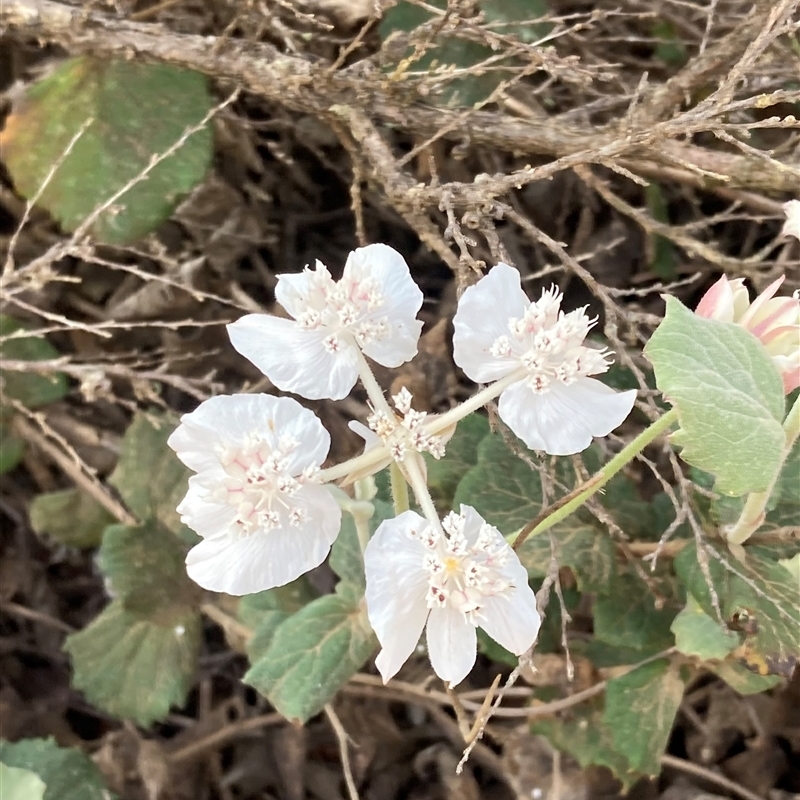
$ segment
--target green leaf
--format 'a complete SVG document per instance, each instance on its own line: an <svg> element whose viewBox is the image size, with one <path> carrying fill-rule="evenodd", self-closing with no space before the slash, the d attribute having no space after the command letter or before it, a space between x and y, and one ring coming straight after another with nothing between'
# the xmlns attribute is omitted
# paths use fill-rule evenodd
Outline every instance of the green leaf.
<svg viewBox="0 0 800 800"><path fill-rule="evenodd" d="M252 664L262 657L268 648L277 629L282 622L314 600L316 596L304 575L291 583L244 597L239 601L238 614L240 621L253 630L253 635L247 645L247 651Z"/></svg>
<svg viewBox="0 0 800 800"><path fill-rule="evenodd" d="M442 81L430 98L439 105L456 106L472 106L486 99L502 82L510 77L515 66L506 59L498 61L496 51L483 44L451 36L441 36L408 66L408 72L441 75ZM501 36L516 36L523 42L536 41L549 32L553 25L535 22L549 11L547 5L543 0L484 0L478 5L491 29ZM385 11L378 31L384 41L395 31L411 31L423 23L433 18L432 14L411 3L402 1ZM453 72L475 67L488 59L494 60L486 69L479 69L467 75L453 76ZM432 0L431 5L440 8L446 8L444 0ZM411 47L406 54L406 59L415 53Z"/></svg>
<svg viewBox="0 0 800 800"><path fill-rule="evenodd" d="M68 390L66 378L62 373L56 372L44 375L6 370L0 370L3 391L7 397L15 399L29 408L36 408L61 399L65 396ZM39 361L57 359L61 354L43 337L34 335L8 339L0 343L0 360ZM23 322L12 317L0 314L0 337L6 337L17 331L25 330L26 326Z"/></svg>
<svg viewBox="0 0 800 800"><path fill-rule="evenodd" d="M660 534L654 500L645 501L636 482L623 473L618 473L604 488L598 499L609 512L623 531L630 539L643 540L657 540Z"/></svg>
<svg viewBox="0 0 800 800"><path fill-rule="evenodd" d="M488 419L474 412L460 422L453 436L447 444L445 457L438 460L425 453L428 479L428 486L437 509L443 514L452 509L458 484L464 476L478 462L478 445L489 433Z"/></svg>
<svg viewBox="0 0 800 800"><path fill-rule="evenodd" d="M377 643L367 620L365 606L359 590L340 583L336 594L320 597L284 621L278 628L267 650L246 674L244 680L266 696L279 712L291 720L305 721L320 711L346 681L359 670L375 650Z"/></svg>
<svg viewBox="0 0 800 800"><path fill-rule="evenodd" d="M778 562L769 548L753 546L746 548L746 562L742 564L727 558L707 544L707 561L712 585L718 598L721 612L727 624L741 631L740 639L742 644L737 653L753 669L763 675L774 674L790 677L800 657L800 586L792 574ZM696 599L707 615L716 618L710 591L698 560L696 545L692 543L683 548L674 561L675 570L687 589ZM721 563L720 558L726 558L728 565Z"/></svg>
<svg viewBox="0 0 800 800"><path fill-rule="evenodd" d="M775 687L782 682L782 678L776 675L760 675L751 671L744 666L733 661L724 661L720 663L708 666L714 673L741 695L748 695L761 693Z"/></svg>
<svg viewBox="0 0 800 800"><path fill-rule="evenodd" d="M674 246L670 240L663 236L657 234L653 235L654 255L651 267L655 275L663 280L673 280L676 276L676 263L677 257ZM645 195L647 206L654 220L663 223L669 223L668 207L661 185L655 182L650 182L645 189Z"/></svg>
<svg viewBox="0 0 800 800"><path fill-rule="evenodd" d="M673 24L667 20L659 20L653 24L653 36L661 40L655 47L655 56L670 65L680 67L686 63L688 56L685 44L680 40Z"/></svg>
<svg viewBox="0 0 800 800"><path fill-rule="evenodd" d="M0 797L4 800L44 800L46 786L36 773L24 769L8 766L0 761Z"/></svg>
<svg viewBox="0 0 800 800"><path fill-rule="evenodd" d="M7 473L17 465L21 461L24 454L25 445L23 441L17 437L8 433L0 422L0 475Z"/></svg>
<svg viewBox="0 0 800 800"><path fill-rule="evenodd" d="M686 462L712 473L717 479L716 488L724 494L737 495L766 490L780 466L785 437L782 427L785 405L781 377L766 351L753 335L738 325L698 317L674 298L668 296L666 315L645 348L645 354L654 365L658 387L676 407L681 428L671 436L672 441L683 448L681 456Z"/></svg>
<svg viewBox="0 0 800 800"><path fill-rule="evenodd" d="M177 419L171 414L138 413L129 426L123 439L118 464L108 480L118 491L130 509L141 519L155 519L188 543L194 543L198 538L181 521L176 508L186 493L191 471L183 465L167 444L167 439L177 425Z"/></svg>
<svg viewBox="0 0 800 800"><path fill-rule="evenodd" d="M531 733L545 736L555 748L570 755L577 760L581 767L599 766L608 767L622 783L624 790L628 789L643 775L632 770L626 758L615 745L611 729L604 721L602 705L598 700L575 707L568 716L535 720L531 726Z"/></svg>
<svg viewBox="0 0 800 800"><path fill-rule="evenodd" d="M482 629L478 627L477 632L478 650L489 659L513 667L517 667L519 663L519 658L496 642Z"/></svg>
<svg viewBox="0 0 800 800"><path fill-rule="evenodd" d="M553 527L548 534L527 539L518 552L519 557L531 576L545 577L548 573L551 557L551 535L555 545L555 553L560 567L569 566L575 574L580 590L602 593L613 590L616 571L616 554L614 546L607 534L592 523L581 522L580 517L573 517Z"/></svg>
<svg viewBox="0 0 800 800"><path fill-rule="evenodd" d="M541 481L539 474L513 453L498 434L489 434L477 446L477 464L467 472L459 483L453 501L456 508L462 503L473 507L488 522L507 534L517 531L536 516L541 509L542 500Z"/></svg>
<svg viewBox="0 0 800 800"><path fill-rule="evenodd" d="M784 527L797 527L800 523L800 492L797 487L800 486L800 439L798 439L784 463L779 477L768 504L765 523L760 530L761 532Z"/></svg>
<svg viewBox="0 0 800 800"><path fill-rule="evenodd" d="M74 748L60 748L53 739L25 739L14 743L0 741L0 762L6 766L35 773L45 785L44 800L111 800L114 796L105 788L101 774L92 761L80 751ZM3 779L2 788L2 799L6 800L6 783ZM35 800L36 795L30 795L19 800Z"/></svg>
<svg viewBox="0 0 800 800"><path fill-rule="evenodd" d="M178 538L153 520L138 526L112 525L106 529L98 556L99 565L107 580L112 595L120 597L126 610L142 615L169 626L175 618L182 619L196 604L201 590L187 576L185 565L186 548Z"/></svg>
<svg viewBox="0 0 800 800"><path fill-rule="evenodd" d="M611 730L615 746L628 760L633 770L656 777L661 771L660 759L666 749L674 720L683 698L684 685L675 668L664 658L635 669L623 676L608 681L603 721Z"/></svg>
<svg viewBox="0 0 800 800"><path fill-rule="evenodd" d="M199 615L188 608L179 615L174 608L169 625L153 621L125 609L123 601L117 599L83 630L66 638L65 649L73 658L73 685L84 693L89 702L116 716L133 720L144 727L167 716L172 705L182 705L190 688L196 665L201 639L201 625Z"/></svg>
<svg viewBox="0 0 800 800"><path fill-rule="evenodd" d="M30 505L29 514L31 526L38 535L49 535L61 543L72 547L89 548L99 545L106 527L114 522L114 517L90 495L78 489L74 488L44 493L36 496Z"/></svg>
<svg viewBox="0 0 800 800"><path fill-rule="evenodd" d="M179 141L189 127L199 124L213 106L204 75L164 64L148 63L140 59L108 60L85 56L64 61L50 75L32 86L7 121L0 141L5 159L19 192L32 199L57 163L58 167L37 200L69 231L75 230L88 215L146 169L154 155L162 155ZM166 219L179 201L203 179L212 157L212 130L207 124L149 172L145 179L135 184L95 221L92 230L97 240L109 244L128 244L146 235ZM75 137L90 120L82 135Z"/></svg>
<svg viewBox="0 0 800 800"><path fill-rule="evenodd" d="M657 608L653 591L633 571L620 574L607 588L607 593L597 596L594 609L594 631L597 638L611 645L633 648L652 655L673 645L673 638L670 627L677 610L673 587L665 580L659 581L655 575L651 577L667 600L661 608Z"/></svg>
<svg viewBox="0 0 800 800"><path fill-rule="evenodd" d="M707 615L691 593L687 598L687 604L674 619L671 628L675 636L676 646L679 652L705 660L722 660L740 643L735 633L722 627L719 622Z"/></svg>

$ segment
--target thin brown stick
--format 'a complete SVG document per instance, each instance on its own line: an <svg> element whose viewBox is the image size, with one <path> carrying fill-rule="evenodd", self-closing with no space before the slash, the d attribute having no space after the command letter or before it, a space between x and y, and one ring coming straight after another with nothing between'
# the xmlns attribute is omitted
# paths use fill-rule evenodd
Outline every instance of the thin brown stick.
<svg viewBox="0 0 800 800"><path fill-rule="evenodd" d="M266 714L234 722L197 741L191 743L169 754L168 758L171 764L176 764L197 757L206 751L220 746L244 733L264 727L279 725L286 722L285 718L276 712Z"/></svg>
<svg viewBox="0 0 800 800"><path fill-rule="evenodd" d="M666 754L661 757L661 766L672 768L705 780L741 797L745 800L766 800L763 796L758 795L724 776L702 766L689 761Z"/></svg>
<svg viewBox="0 0 800 800"><path fill-rule="evenodd" d="M325 715L330 723L338 742L341 763L350 800L359 800L359 796L352 770L349 753L349 737L333 708L330 704L326 704L324 708Z"/></svg>
<svg viewBox="0 0 800 800"><path fill-rule="evenodd" d="M0 611L27 619L68 634L72 634L75 630L72 626L58 619L44 613L10 601L2 601L0 604Z"/></svg>

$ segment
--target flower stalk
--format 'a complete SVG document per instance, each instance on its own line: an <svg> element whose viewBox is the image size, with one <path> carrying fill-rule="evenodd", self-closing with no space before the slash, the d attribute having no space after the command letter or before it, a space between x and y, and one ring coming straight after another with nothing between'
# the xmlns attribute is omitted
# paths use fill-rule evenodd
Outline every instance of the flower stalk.
<svg viewBox="0 0 800 800"><path fill-rule="evenodd" d="M547 514L543 519L535 520L533 526L525 526L517 535L512 544L513 549L518 550L527 538L541 534L572 514L638 455L648 445L672 427L678 420L677 410L673 408L667 412L636 437L590 479L585 483L583 488L573 495L567 503L561 504L551 513Z"/></svg>

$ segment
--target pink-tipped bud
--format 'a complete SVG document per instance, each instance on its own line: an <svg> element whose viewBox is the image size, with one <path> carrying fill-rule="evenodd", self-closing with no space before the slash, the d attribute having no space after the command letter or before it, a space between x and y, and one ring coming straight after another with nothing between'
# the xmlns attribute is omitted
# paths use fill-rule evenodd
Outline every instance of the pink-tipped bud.
<svg viewBox="0 0 800 800"><path fill-rule="evenodd" d="M730 280L723 275L706 293L697 305L696 312L701 317L739 324L755 336L765 348L781 374L786 395L800 385L800 298L797 293L790 297L775 297L776 292L785 280L785 275L778 278L751 302L742 278ZM797 204L800 212L800 201L791 201Z"/></svg>

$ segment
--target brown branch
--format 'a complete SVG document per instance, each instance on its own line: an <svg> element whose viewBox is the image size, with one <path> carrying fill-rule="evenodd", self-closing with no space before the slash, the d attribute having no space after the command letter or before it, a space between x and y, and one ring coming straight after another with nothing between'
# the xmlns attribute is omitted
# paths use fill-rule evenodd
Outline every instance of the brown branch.
<svg viewBox="0 0 800 800"><path fill-rule="evenodd" d="M562 122L558 117L519 120L501 112L476 111L469 113L402 103L403 86L393 88L375 66L366 60L338 72L331 72L327 63L281 53L271 44L176 33L162 25L131 22L49 0L5 0L0 6L0 24L9 30L44 41L56 42L72 51L130 59L134 55L197 70L218 79L233 81L251 92L296 111L328 117L331 105L352 106L376 121L398 126L418 135L481 144L520 154L539 154L558 158L558 162L481 182L433 187L418 187L412 198L417 207L437 205L444 187L455 204L476 207L514 188L575 165L619 159L630 170L650 175L658 165L672 167L696 185L767 192L800 194L800 175L797 170L785 169L746 154L713 151L674 139L682 134L680 119L644 126L636 130L620 130L615 124L602 129ZM703 73L713 71L711 61ZM669 91L678 91L677 83Z"/></svg>

